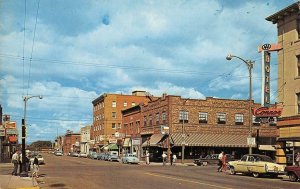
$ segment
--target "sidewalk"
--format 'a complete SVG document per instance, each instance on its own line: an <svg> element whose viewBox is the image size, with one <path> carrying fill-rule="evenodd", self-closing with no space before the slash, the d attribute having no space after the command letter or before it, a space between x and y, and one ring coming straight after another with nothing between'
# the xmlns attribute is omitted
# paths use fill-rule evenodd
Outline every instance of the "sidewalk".
<svg viewBox="0 0 300 189"><path fill-rule="evenodd" d="M196 164L192 163L185 163L183 164L179 162L177 163L173 163L173 166L196 166ZM161 162L150 162L149 166L163 166L163 163ZM146 165L146 162L144 161L140 161L140 165ZM170 163L166 163L166 166L171 166L171 165Z"/></svg>
<svg viewBox="0 0 300 189"><path fill-rule="evenodd" d="M38 189L41 187L33 187L32 181L30 177L24 177L8 175L0 175L0 189ZM11 167L12 167L12 164L10 163L0 163L0 169Z"/></svg>

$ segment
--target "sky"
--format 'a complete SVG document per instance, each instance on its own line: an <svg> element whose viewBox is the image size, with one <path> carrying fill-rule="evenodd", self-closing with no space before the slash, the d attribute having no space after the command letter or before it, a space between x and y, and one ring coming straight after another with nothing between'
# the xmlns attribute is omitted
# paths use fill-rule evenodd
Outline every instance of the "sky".
<svg viewBox="0 0 300 189"><path fill-rule="evenodd" d="M56 136L65 134L67 129L78 132L80 128L93 122L92 101L104 93L117 93L130 94L135 90L144 90L155 96L161 96L163 92L172 95L178 95L184 98L203 99L210 97L229 99L249 99L249 80L248 69L245 63L238 59L226 60L227 54L233 54L247 60L255 61L253 72L253 99L259 104L261 100L261 56L257 51L258 46L267 43L277 43L277 26L264 19L298 0L141 0L63 0L9 0L0 2L0 102L4 114L9 114L20 130L24 109L24 97L42 95L43 99L33 97L28 100L26 116L28 143L39 140L54 140ZM277 52L271 54L271 102L276 102L277 87Z"/></svg>

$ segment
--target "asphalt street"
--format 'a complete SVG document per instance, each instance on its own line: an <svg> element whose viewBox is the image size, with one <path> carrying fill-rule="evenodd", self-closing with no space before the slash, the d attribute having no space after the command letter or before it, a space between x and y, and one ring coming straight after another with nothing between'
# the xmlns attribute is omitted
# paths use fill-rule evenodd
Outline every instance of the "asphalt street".
<svg viewBox="0 0 300 189"><path fill-rule="evenodd" d="M40 167L40 173L41 177L39 179L41 188L57 188L62 189L73 188L84 189L82 188L93 189L140 189L140 188L147 189L178 189L182 188L187 189L238 189L242 188L261 189L300 189L300 182L296 183L289 182L286 177L270 178L266 177L262 178L254 178L249 176L239 175L231 175L228 173L219 173L216 166L208 166L204 167L194 166L163 166L160 164L155 164L147 165L143 164L139 165L127 165L117 162L109 162L98 160L65 156L55 156L52 154L44 154L46 164ZM1 169L0 174L9 174L11 170L7 169Z"/></svg>

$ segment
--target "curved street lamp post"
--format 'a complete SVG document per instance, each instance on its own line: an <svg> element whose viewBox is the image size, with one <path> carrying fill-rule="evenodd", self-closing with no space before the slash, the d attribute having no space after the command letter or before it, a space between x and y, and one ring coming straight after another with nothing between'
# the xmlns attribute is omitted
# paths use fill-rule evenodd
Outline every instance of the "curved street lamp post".
<svg viewBox="0 0 300 189"><path fill-rule="evenodd" d="M228 60L232 60L232 58L236 58L241 60L247 65L249 73L249 138L252 138L252 70L254 63L254 61L249 60L245 60L242 58L241 57L230 54L225 58ZM252 154L252 144L249 144L249 154Z"/></svg>
<svg viewBox="0 0 300 189"><path fill-rule="evenodd" d="M25 96L23 100L24 100L24 116L22 120L22 172L20 174L21 177L28 177L28 171L26 165L26 154L25 150L26 144L25 146L26 140L26 115L27 105L27 101L32 98L36 98L35 97L40 99L44 98L41 96Z"/></svg>

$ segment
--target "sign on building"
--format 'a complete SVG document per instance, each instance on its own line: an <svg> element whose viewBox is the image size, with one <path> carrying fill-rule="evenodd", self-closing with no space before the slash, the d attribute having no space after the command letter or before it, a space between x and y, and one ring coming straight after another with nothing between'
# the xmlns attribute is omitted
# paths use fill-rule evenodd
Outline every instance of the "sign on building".
<svg viewBox="0 0 300 189"><path fill-rule="evenodd" d="M162 125L161 128L161 134L166 135L164 134L169 134L169 127L167 126Z"/></svg>
<svg viewBox="0 0 300 189"><path fill-rule="evenodd" d="M6 134L9 135L18 135L18 130L16 129L6 129Z"/></svg>
<svg viewBox="0 0 300 189"><path fill-rule="evenodd" d="M5 128L8 129L16 129L16 122L5 122Z"/></svg>

